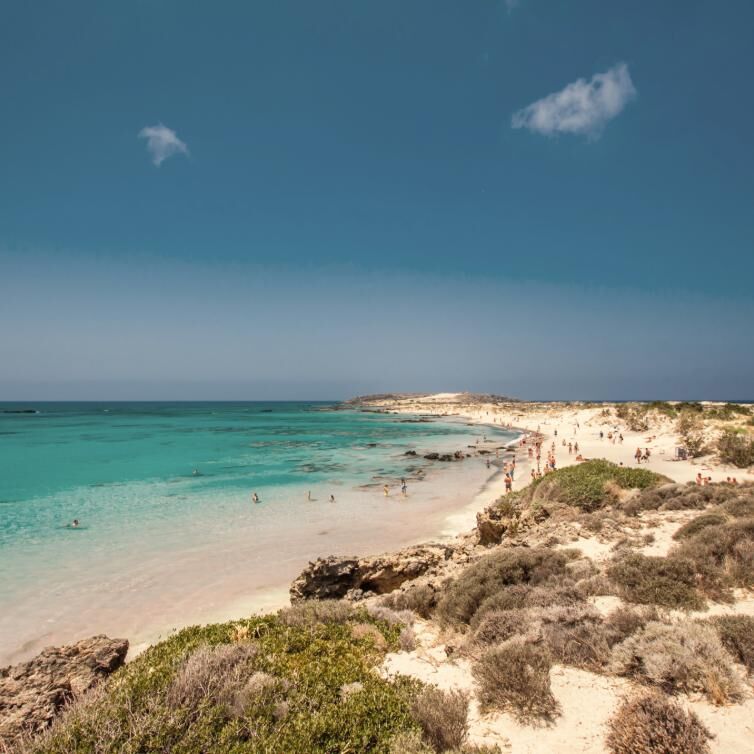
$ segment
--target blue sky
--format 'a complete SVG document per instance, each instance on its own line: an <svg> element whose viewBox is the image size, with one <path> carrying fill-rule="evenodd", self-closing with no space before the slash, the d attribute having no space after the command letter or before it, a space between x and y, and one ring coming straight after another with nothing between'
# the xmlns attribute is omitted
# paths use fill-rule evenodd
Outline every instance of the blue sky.
<svg viewBox="0 0 754 754"><path fill-rule="evenodd" d="M5 4L0 25L0 82L4 105L0 126L0 400L58 398L334 398L369 390L480 389L534 398L754 398L754 252L754 88L754 6L749 2L662 2L433 0L222 2L73 0Z"/></svg>

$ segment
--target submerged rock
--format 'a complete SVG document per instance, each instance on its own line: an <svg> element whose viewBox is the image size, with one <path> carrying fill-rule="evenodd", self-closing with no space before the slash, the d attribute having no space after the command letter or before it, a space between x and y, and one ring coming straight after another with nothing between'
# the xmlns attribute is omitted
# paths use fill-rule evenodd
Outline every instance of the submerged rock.
<svg viewBox="0 0 754 754"><path fill-rule="evenodd" d="M27 732L36 733L50 725L54 718L68 702L92 688L101 680L123 665L129 646L128 641L123 639L113 639L100 635L83 640L73 645L47 648L30 661L0 669L0 743L7 743Z"/></svg>
<svg viewBox="0 0 754 754"><path fill-rule="evenodd" d="M292 584L290 590L291 601L296 602L308 599L339 599L347 596L351 599L368 594L386 594L396 589L405 582L417 578L451 558L454 550L451 546L430 544L411 547L399 552L364 558L333 556L319 559L308 566Z"/></svg>

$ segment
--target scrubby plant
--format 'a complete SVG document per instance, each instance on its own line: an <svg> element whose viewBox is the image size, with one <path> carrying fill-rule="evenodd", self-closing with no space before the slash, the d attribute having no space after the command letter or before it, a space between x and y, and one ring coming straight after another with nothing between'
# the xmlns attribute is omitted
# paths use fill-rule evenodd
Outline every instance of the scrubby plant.
<svg viewBox="0 0 754 754"><path fill-rule="evenodd" d="M459 690L445 691L433 686L427 686L416 698L412 706L412 715L422 729L424 738L436 752L444 752L450 749L460 748L468 736L468 721L469 699L468 694Z"/></svg>
<svg viewBox="0 0 754 754"><path fill-rule="evenodd" d="M634 697L623 701L608 723L607 747L612 754L710 754L708 741L712 736L694 712L688 712L675 701L657 692L644 692Z"/></svg>
<svg viewBox="0 0 754 754"><path fill-rule="evenodd" d="M396 611L410 610L425 619L429 618L437 604L437 593L431 586L424 584L419 585L412 585L401 590L397 590L382 597L381 604Z"/></svg>
<svg viewBox="0 0 754 754"><path fill-rule="evenodd" d="M636 608L625 606L619 606L606 616L604 623L608 646L612 647L621 642L641 629L649 622L659 620L658 612L654 606Z"/></svg>
<svg viewBox="0 0 754 754"><path fill-rule="evenodd" d="M329 605L316 621L311 611L297 609L273 616L186 629L152 647L117 672L93 694L72 705L44 735L20 749L24 754L134 754L138 752L198 752L283 751L287 754L329 754L334 751L386 752L396 734L418 729L411 715L412 703L422 684L404 677L386 679L373 672L388 648L396 648L401 627L371 618L364 610L355 610L349 619ZM354 636L353 625L369 625L381 634L385 648L376 646L373 635Z"/></svg>
<svg viewBox="0 0 754 754"><path fill-rule="evenodd" d="M531 629L533 623L530 611L525 609L514 609L510 610L493 610L485 613L483 617L477 624L472 637L475 644L489 646L501 643L514 636L524 634Z"/></svg>
<svg viewBox="0 0 754 754"><path fill-rule="evenodd" d="M610 658L610 649L607 639L607 633L600 616L593 608L587 606L559 607L539 610L537 616L541 624L541 638L554 659L563 664L594 671L601 669Z"/></svg>
<svg viewBox="0 0 754 754"><path fill-rule="evenodd" d="M417 642L416 641L416 635L414 629L410 626L404 626L401 630L398 639L399 646L402 651L410 652L416 649Z"/></svg>
<svg viewBox="0 0 754 754"><path fill-rule="evenodd" d="M747 468L754 465L754 437L750 436L744 432L740 432L733 430L726 430L719 439L717 445L720 458L724 463L729 463L741 468Z"/></svg>
<svg viewBox="0 0 754 754"><path fill-rule="evenodd" d="M696 535L707 527L714 526L726 523L728 519L724 514L714 512L710 512L696 517L678 529L673 535L673 539L678 540L687 539Z"/></svg>
<svg viewBox="0 0 754 754"><path fill-rule="evenodd" d="M478 696L484 707L511 711L519 720L528 721L538 718L551 718L558 713L558 705L551 691L550 676L552 660L547 650L517 637L484 652L473 666L473 673L478 686Z"/></svg>
<svg viewBox="0 0 754 754"><path fill-rule="evenodd" d="M685 540L674 548L671 554L674 558L691 562L695 571L696 578L702 590L711 596L720 599L730 599L729 588L737 586L742 587L754 587L754 518L745 518L723 524L705 527L702 532Z"/></svg>
<svg viewBox="0 0 754 754"><path fill-rule="evenodd" d="M704 600L696 588L696 570L692 561L682 557L654 557L635 553L631 553L612 562L607 570L608 578L618 586L619 595L629 602L641 604L653 604L667 607L694 610L703 609Z"/></svg>
<svg viewBox="0 0 754 754"><path fill-rule="evenodd" d="M651 622L612 649L611 667L617 674L630 676L657 686L669 692L681 691L689 693L702 692L714 703L721 704L737 697L740 692L740 685L733 666L733 659L722 644L714 628L708 624L688 620L680 623L669 624L660 622Z"/></svg>
<svg viewBox="0 0 754 754"><path fill-rule="evenodd" d="M704 454L705 450L705 443L703 431L704 427L701 416L698 412L687 410L681 411L676 425L676 431L681 438L689 454L693 457L698 457Z"/></svg>
<svg viewBox="0 0 754 754"><path fill-rule="evenodd" d="M295 627L313 626L324 623L340 624L345 623L353 617L353 608L349 603L339 600L327 599L329 600L311 600L300 602L279 611L278 616L281 623L286 626Z"/></svg>
<svg viewBox="0 0 754 754"><path fill-rule="evenodd" d="M566 556L561 552L540 548L512 547L484 557L465 569L447 588L437 607L437 616L443 624L459 626L470 622L477 610L484 601L506 587L516 585L533 585L542 584L552 577L565 573Z"/></svg>
<svg viewBox="0 0 754 754"><path fill-rule="evenodd" d="M749 673L754 673L754 617L747 615L720 615L708 619L709 623L715 628L723 644L733 657L745 666Z"/></svg>
<svg viewBox="0 0 754 754"><path fill-rule="evenodd" d="M646 489L666 481L666 478L645 469L622 467L605 460L592 460L576 465L563 468L541 479L533 494L534 499L543 498L555 502L580 508L584 511L590 512L616 502L615 490Z"/></svg>
<svg viewBox="0 0 754 754"><path fill-rule="evenodd" d="M725 513L735 518L754 518L754 489L748 486L742 490L741 495L727 501L721 506Z"/></svg>

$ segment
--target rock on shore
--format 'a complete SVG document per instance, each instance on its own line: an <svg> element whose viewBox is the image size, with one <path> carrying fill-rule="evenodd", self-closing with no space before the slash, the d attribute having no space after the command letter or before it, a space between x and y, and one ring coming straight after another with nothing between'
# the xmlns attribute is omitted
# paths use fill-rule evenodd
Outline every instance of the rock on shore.
<svg viewBox="0 0 754 754"><path fill-rule="evenodd" d="M110 638L100 635L83 640L73 645L47 648L30 661L0 669L0 743L8 743L26 732L38 732L49 726L54 718L70 700L86 692L124 663L129 644L127 640Z"/></svg>
<svg viewBox="0 0 754 754"><path fill-rule="evenodd" d="M290 590L291 601L296 602L308 599L338 599L348 596L357 598L365 594L386 594L396 589L406 581L415 579L449 560L453 554L453 547L440 544L430 544L406 548L400 552L364 558L333 556L319 559L308 566L292 584Z"/></svg>

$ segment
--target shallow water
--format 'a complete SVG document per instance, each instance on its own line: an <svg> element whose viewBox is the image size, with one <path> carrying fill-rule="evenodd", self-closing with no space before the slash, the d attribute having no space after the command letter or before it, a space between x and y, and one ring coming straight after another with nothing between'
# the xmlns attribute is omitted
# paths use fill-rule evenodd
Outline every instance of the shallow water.
<svg viewBox="0 0 754 754"><path fill-rule="evenodd" d="M507 443L512 434L451 422L416 422L392 415L329 410L326 403L68 403L64 404L0 404L0 662L15 661L45 646L102 631L134 638L152 638L158 631L247 609L263 591L286 584L311 558L333 552L366 553L401 545L439 532L443 518L465 505L491 473L477 457L453 464L434 464L404 454L408 451L453 451L474 443L483 433ZM395 484L402 475L409 480L409 495L404 500L396 487L386 501L381 485ZM79 529L67 528L74 517L80 521ZM259 505L251 503L252 491L259 495ZM14 413L31 407L39 413Z"/></svg>

